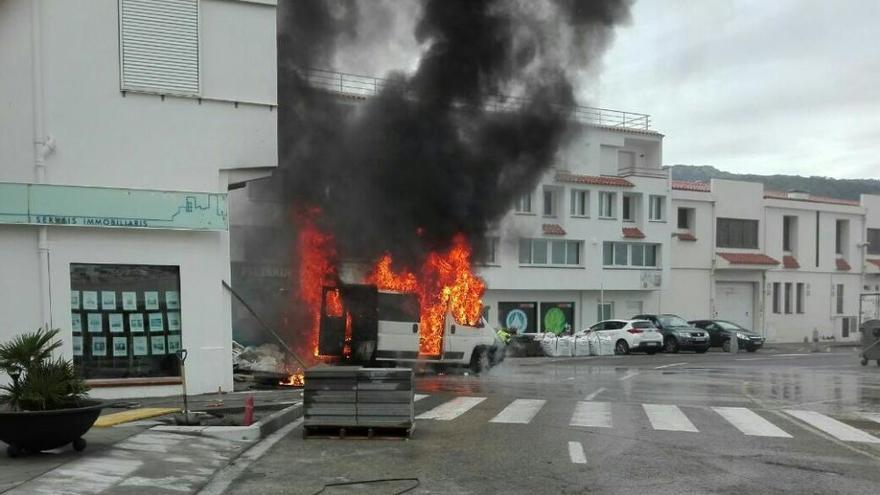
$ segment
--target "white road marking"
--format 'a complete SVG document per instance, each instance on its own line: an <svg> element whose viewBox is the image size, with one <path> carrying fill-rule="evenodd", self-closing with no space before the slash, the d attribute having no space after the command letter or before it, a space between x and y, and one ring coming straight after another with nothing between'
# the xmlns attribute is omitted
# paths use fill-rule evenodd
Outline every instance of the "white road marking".
<svg viewBox="0 0 880 495"><path fill-rule="evenodd" d="M458 397L450 401L440 405L418 416L417 419L427 419L442 420L446 421L455 419L486 399L486 397Z"/></svg>
<svg viewBox="0 0 880 495"><path fill-rule="evenodd" d="M233 481L237 478L257 460L279 441L287 435L293 430L302 424L304 418L299 419L281 428L264 439L255 444L236 459L234 463L229 464L217 473L204 488L197 493L200 495L221 495L227 490Z"/></svg>
<svg viewBox="0 0 880 495"><path fill-rule="evenodd" d="M414 394L414 401L418 401L423 399L429 397L429 395L425 394Z"/></svg>
<svg viewBox="0 0 880 495"><path fill-rule="evenodd" d="M489 422L493 423L504 423L527 424L531 422L535 415L539 412L546 402L546 400L532 399L516 399Z"/></svg>
<svg viewBox="0 0 880 495"><path fill-rule="evenodd" d="M599 395L605 391L606 391L606 388L602 387L600 387L600 388L586 396L585 401L590 401L594 399Z"/></svg>
<svg viewBox="0 0 880 495"><path fill-rule="evenodd" d="M713 407L712 409L743 433L747 435L754 436L785 438L792 438L792 436L756 413L749 409L741 407Z"/></svg>
<svg viewBox="0 0 880 495"><path fill-rule="evenodd" d="M577 464L586 464L587 462L585 454L581 443L574 441L569 441L568 444L569 455L572 463Z"/></svg>
<svg viewBox="0 0 880 495"><path fill-rule="evenodd" d="M578 402L569 424L570 426L591 427L612 427L611 404L608 402Z"/></svg>
<svg viewBox="0 0 880 495"><path fill-rule="evenodd" d="M861 416L867 419L871 420L875 422L880 423L880 413L861 413Z"/></svg>
<svg viewBox="0 0 880 495"><path fill-rule="evenodd" d="M784 412L840 440L847 441L869 443L880 443L880 439L851 426L817 412L804 410L784 410Z"/></svg>
<svg viewBox="0 0 880 495"><path fill-rule="evenodd" d="M699 431L681 410L676 405L642 404L644 409L652 426L655 430L674 431L699 432Z"/></svg>
<svg viewBox="0 0 880 495"><path fill-rule="evenodd" d="M619 381L622 381L627 380L639 374L639 372L637 371L633 371L628 373L627 374L619 379Z"/></svg>
<svg viewBox="0 0 880 495"><path fill-rule="evenodd" d="M679 363L674 363L658 366L653 369L661 369L689 364L686 362L681 362Z"/></svg>

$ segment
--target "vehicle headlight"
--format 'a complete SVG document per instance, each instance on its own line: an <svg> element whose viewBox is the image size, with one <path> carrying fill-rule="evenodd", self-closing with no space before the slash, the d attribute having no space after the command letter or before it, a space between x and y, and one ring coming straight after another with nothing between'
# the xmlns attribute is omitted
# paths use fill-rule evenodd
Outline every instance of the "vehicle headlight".
<svg viewBox="0 0 880 495"><path fill-rule="evenodd" d="M748 338L749 337L745 334L738 332L737 332L736 336L738 337L736 338L747 340Z"/></svg>

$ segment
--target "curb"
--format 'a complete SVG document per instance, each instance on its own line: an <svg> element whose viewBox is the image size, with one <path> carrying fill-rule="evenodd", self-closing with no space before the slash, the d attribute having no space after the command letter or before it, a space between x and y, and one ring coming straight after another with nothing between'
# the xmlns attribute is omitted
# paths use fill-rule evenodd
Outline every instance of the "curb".
<svg viewBox="0 0 880 495"><path fill-rule="evenodd" d="M183 434L197 436L203 436L233 441L254 442L269 435L294 420L301 415L302 402L301 402L280 410L249 426L178 426L166 425L154 426L151 431Z"/></svg>

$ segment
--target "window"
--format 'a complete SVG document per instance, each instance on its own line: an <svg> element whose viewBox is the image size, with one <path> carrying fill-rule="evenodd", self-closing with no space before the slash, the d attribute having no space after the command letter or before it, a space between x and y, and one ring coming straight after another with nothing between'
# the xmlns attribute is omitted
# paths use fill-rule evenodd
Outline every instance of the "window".
<svg viewBox="0 0 880 495"><path fill-rule="evenodd" d="M880 228L867 228L867 239L868 245L867 250L868 254L880 255Z"/></svg>
<svg viewBox="0 0 880 495"><path fill-rule="evenodd" d="M835 249L835 253L839 255L844 255L845 248L848 243L847 236L848 238L848 228L849 224L848 220L837 220L836 223Z"/></svg>
<svg viewBox="0 0 880 495"><path fill-rule="evenodd" d="M599 218L616 218L616 213L615 203L616 201L616 194L609 192L600 192L599 199Z"/></svg>
<svg viewBox="0 0 880 495"><path fill-rule="evenodd" d="M631 222L635 220L634 206L636 199L633 195L624 194L622 197L622 220L625 221Z"/></svg>
<svg viewBox="0 0 880 495"><path fill-rule="evenodd" d="M784 284L784 310L785 314L792 314L792 283L789 282Z"/></svg>
<svg viewBox="0 0 880 495"><path fill-rule="evenodd" d="M651 195L649 198L649 221L663 221L665 218L664 212L665 206L665 197L661 196Z"/></svg>
<svg viewBox="0 0 880 495"><path fill-rule="evenodd" d="M692 230L692 216L693 208L677 208L677 228L683 230Z"/></svg>
<svg viewBox="0 0 880 495"><path fill-rule="evenodd" d="M717 234L716 243L718 247L758 249L758 221L754 220L723 218L717 218Z"/></svg>
<svg viewBox="0 0 880 495"><path fill-rule="evenodd" d="M157 92L163 94L198 95L200 91L199 58L199 0L179 0L174 2L173 8L157 7L152 0L119 0L119 31L121 78L121 90Z"/></svg>
<svg viewBox="0 0 880 495"><path fill-rule="evenodd" d="M486 240L486 250L484 258L486 264L497 264L497 253L499 241L499 238L495 237L488 237Z"/></svg>
<svg viewBox="0 0 880 495"><path fill-rule="evenodd" d="M546 217L556 217L555 193L552 189L545 189L543 192L543 215Z"/></svg>
<svg viewBox="0 0 880 495"><path fill-rule="evenodd" d="M589 216L589 191L583 190L571 190L571 208L570 212L571 216L585 217Z"/></svg>
<svg viewBox="0 0 880 495"><path fill-rule="evenodd" d="M534 239L520 239L519 244L519 264L552 265L580 265L580 257L581 241Z"/></svg>
<svg viewBox="0 0 880 495"><path fill-rule="evenodd" d="M518 197L516 201L514 206L515 212L520 213L532 213L532 193L530 192L522 195Z"/></svg>
<svg viewBox="0 0 880 495"><path fill-rule="evenodd" d="M805 283L796 283L796 313L801 314L805 313L804 312Z"/></svg>
<svg viewBox="0 0 880 495"><path fill-rule="evenodd" d="M602 321L614 318L613 302L608 302L602 303L600 302L597 306L597 320Z"/></svg>
<svg viewBox="0 0 880 495"><path fill-rule="evenodd" d="M836 284L836 314L843 314L844 310L844 284Z"/></svg>
<svg viewBox="0 0 880 495"><path fill-rule="evenodd" d="M93 379L180 376L179 363L174 353L181 349L182 327L179 268L174 266L83 264L71 264L71 306L74 367L84 378Z"/></svg>
<svg viewBox="0 0 880 495"><path fill-rule="evenodd" d="M796 235L797 217L793 216L783 216L783 251L790 252L794 251L794 242Z"/></svg>
<svg viewBox="0 0 880 495"><path fill-rule="evenodd" d="M780 305L780 299L781 283L777 282L774 282L772 288L772 305L774 314L781 314Z"/></svg>
<svg viewBox="0 0 880 495"><path fill-rule="evenodd" d="M657 267L657 256L658 244L635 243L613 242L607 241L603 243L603 266L610 266Z"/></svg>

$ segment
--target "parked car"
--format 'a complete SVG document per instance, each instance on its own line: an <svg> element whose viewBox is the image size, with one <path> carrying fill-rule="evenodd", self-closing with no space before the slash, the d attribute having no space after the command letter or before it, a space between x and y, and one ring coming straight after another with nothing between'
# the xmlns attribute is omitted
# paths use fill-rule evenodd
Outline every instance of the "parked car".
<svg viewBox="0 0 880 495"><path fill-rule="evenodd" d="M672 314L645 314L632 317L634 319L651 321L664 337L663 351L670 353L676 353L682 350L692 350L698 353L704 353L709 349L711 344L707 332L692 326L682 317Z"/></svg>
<svg viewBox="0 0 880 495"><path fill-rule="evenodd" d="M723 320L695 320L688 322L696 327L707 331L710 337L711 346L720 347L726 352L730 352L730 339L736 334L739 349L745 349L749 352L755 352L763 346L764 342L764 338L755 332L729 321Z"/></svg>
<svg viewBox="0 0 880 495"><path fill-rule="evenodd" d="M622 355L628 354L633 351L642 352L649 354L654 354L662 349L663 343L663 336L649 320L606 320L595 324L583 333L590 332L596 332L605 337L610 337L615 343L615 354Z"/></svg>

